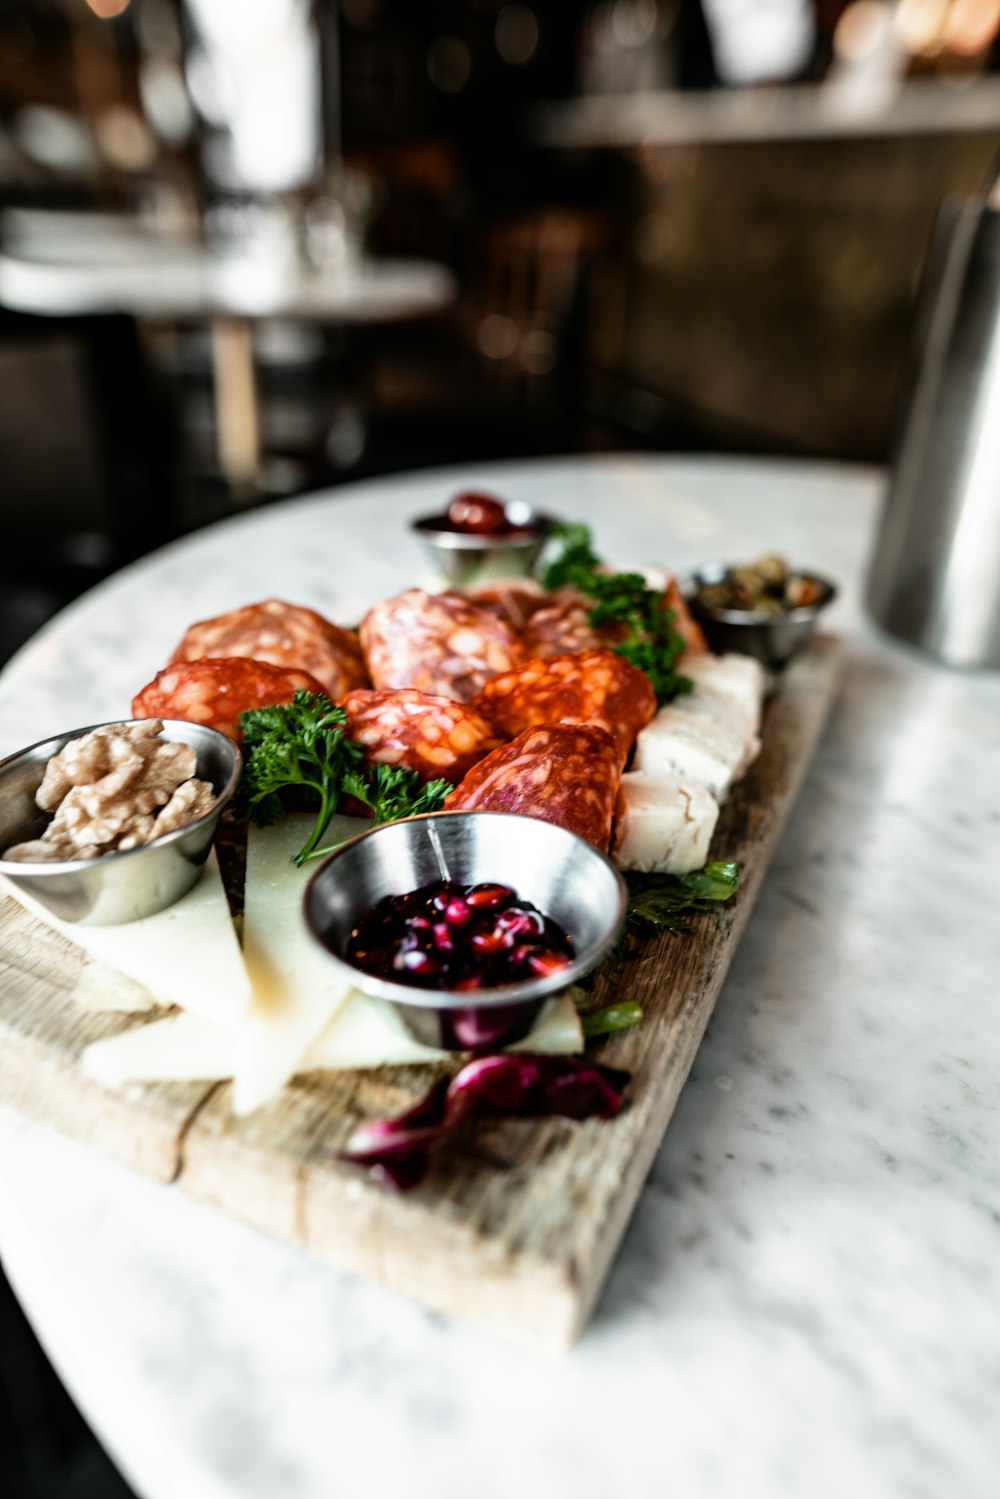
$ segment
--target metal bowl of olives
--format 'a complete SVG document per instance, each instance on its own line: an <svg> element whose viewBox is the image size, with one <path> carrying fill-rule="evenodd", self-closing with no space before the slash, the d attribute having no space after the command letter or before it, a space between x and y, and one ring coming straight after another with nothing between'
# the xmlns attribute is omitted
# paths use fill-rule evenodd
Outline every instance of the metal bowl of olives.
<svg viewBox="0 0 1000 1499"><path fill-rule="evenodd" d="M766 666L776 670L786 665L806 644L822 611L835 599L838 590L832 582L815 573L792 568L779 556L765 556L748 565L734 565L716 562L703 565L689 579L684 590L688 605L703 631L712 650L719 653L732 651L755 656Z"/></svg>

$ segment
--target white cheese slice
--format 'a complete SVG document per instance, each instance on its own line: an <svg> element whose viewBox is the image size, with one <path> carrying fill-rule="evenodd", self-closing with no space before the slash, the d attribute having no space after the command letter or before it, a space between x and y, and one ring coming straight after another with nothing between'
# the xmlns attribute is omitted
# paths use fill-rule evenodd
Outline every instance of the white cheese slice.
<svg viewBox="0 0 1000 1499"><path fill-rule="evenodd" d="M748 720L745 710L715 694L696 690L666 705L638 735L632 770L660 777L676 777L698 781L721 803L731 785L745 770L759 750L759 741Z"/></svg>
<svg viewBox="0 0 1000 1499"><path fill-rule="evenodd" d="M678 672L693 680L699 693L710 692L746 709L754 734L759 727L765 684L764 668L757 658L734 652L718 655L687 651L678 661Z"/></svg>
<svg viewBox="0 0 1000 1499"><path fill-rule="evenodd" d="M249 829L243 932L244 957L253 988L253 1000L240 1031L233 1101L234 1113L245 1116L274 1097L286 1081L298 1071L307 1050L347 998L351 988L307 929L302 911L306 886L318 865L294 866L293 856L303 846L316 819L310 814L287 815L270 827ZM370 825L359 820L339 817L333 820L323 839L324 846L345 840Z"/></svg>
<svg viewBox="0 0 1000 1499"><path fill-rule="evenodd" d="M234 1035L191 1015L182 1013L130 1029L119 1036L91 1044L82 1055L84 1073L107 1086L121 1086L134 1082L171 1081L213 1081L232 1077L237 1065L238 1042ZM445 1060L455 1054L421 1045L411 1037L392 1007L382 1000L352 991L342 1008L304 1054L297 1072L412 1064ZM531 1034L509 1050L564 1055L581 1053L585 1043L577 1011L567 995L550 1004Z"/></svg>
<svg viewBox="0 0 1000 1499"><path fill-rule="evenodd" d="M684 874L704 866L719 813L718 804L705 787L693 780L631 772L621 776L613 855L613 862L622 870Z"/></svg>
<svg viewBox="0 0 1000 1499"><path fill-rule="evenodd" d="M250 984L234 929L215 854L213 850L195 887L176 903L155 915L114 927L94 927L62 922L7 880L6 887L34 915L100 963L112 967L153 992L161 1001L178 1004L220 1027L238 1027L250 1006Z"/></svg>
<svg viewBox="0 0 1000 1499"><path fill-rule="evenodd" d="M73 1000L84 1009L99 1012L143 1013L157 1008L162 1004L148 988L115 969L88 957L82 969L73 992Z"/></svg>
<svg viewBox="0 0 1000 1499"><path fill-rule="evenodd" d="M177 1081L212 1081L232 1077L238 1044L234 1032L214 1025L194 1014L179 1012L157 1021L137 1026L114 1037L93 1043L84 1049L80 1060L84 1074L109 1087L122 1086L130 1082Z"/></svg>

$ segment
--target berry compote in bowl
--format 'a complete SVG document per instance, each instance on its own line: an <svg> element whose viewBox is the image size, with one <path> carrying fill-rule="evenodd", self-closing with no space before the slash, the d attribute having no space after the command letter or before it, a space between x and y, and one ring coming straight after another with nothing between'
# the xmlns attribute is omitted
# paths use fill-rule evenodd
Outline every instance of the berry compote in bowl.
<svg viewBox="0 0 1000 1499"><path fill-rule="evenodd" d="M578 981L597 964L617 939L624 916L626 893L622 878L602 852L573 833L538 819L500 812L443 812L410 818L374 828L338 848L312 877L305 896L305 920L314 937L354 987L393 1003L413 1037L429 1046L458 1051L493 1051L527 1035L549 999Z"/></svg>

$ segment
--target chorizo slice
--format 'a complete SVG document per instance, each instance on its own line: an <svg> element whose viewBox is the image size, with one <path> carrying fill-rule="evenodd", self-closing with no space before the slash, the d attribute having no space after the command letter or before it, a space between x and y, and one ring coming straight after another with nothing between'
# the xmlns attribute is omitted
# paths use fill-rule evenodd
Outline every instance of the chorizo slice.
<svg viewBox="0 0 1000 1499"><path fill-rule="evenodd" d="M296 690L303 689L315 694L324 692L323 685L306 671L275 666L269 663L241 657L213 657L173 664L164 669L133 698L132 709L133 717L173 718L204 724L216 729L240 743L242 738L239 722L242 712L268 705L290 703Z"/></svg>
<svg viewBox="0 0 1000 1499"><path fill-rule="evenodd" d="M594 725L538 724L478 762L445 801L445 810L505 811L538 818L571 830L606 853L609 845L621 767L619 751L607 729Z"/></svg>
<svg viewBox="0 0 1000 1499"><path fill-rule="evenodd" d="M441 696L468 703L487 680L515 666L524 658L516 636L507 624L485 608L456 593L429 594L415 587L375 605L360 623L361 641L373 686L385 689L411 688L435 696Z"/></svg>
<svg viewBox="0 0 1000 1499"><path fill-rule="evenodd" d="M356 687L368 686L368 677L358 635L332 623L315 610L274 598L241 607L190 626L170 659L170 664L210 657L247 657L283 668L293 668L310 674L334 702Z"/></svg>
<svg viewBox="0 0 1000 1499"><path fill-rule="evenodd" d="M595 724L607 730L615 741L623 767L642 728L651 721L657 710L656 696L648 677L624 658L609 650L595 650L544 660L536 659L487 683L472 704L505 737L510 738L532 725L557 722Z"/></svg>
<svg viewBox="0 0 1000 1499"><path fill-rule="evenodd" d="M610 621L594 626L589 621L590 605L582 596L571 590L562 591L550 597L549 603L532 614L520 635L525 657L546 659L592 650L610 649L621 642L629 631L620 621Z"/></svg>
<svg viewBox="0 0 1000 1499"><path fill-rule="evenodd" d="M413 689L358 689L348 694L341 702L348 716L348 736L363 745L370 762L405 766L427 780L443 778L457 785L471 767L503 742L488 721L471 707L448 698L423 693Z"/></svg>

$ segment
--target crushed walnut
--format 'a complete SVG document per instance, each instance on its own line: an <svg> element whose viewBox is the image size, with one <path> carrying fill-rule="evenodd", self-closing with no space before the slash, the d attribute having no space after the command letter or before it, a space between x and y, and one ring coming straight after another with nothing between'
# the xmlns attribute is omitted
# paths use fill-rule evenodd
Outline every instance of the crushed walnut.
<svg viewBox="0 0 1000 1499"><path fill-rule="evenodd" d="M48 762L35 798L38 808L55 814L41 838L10 846L2 857L19 861L92 859L107 853L132 849L190 822L209 809L216 796L211 783L195 778L196 753L189 745L161 740L162 720L151 719L132 725L109 725L72 740Z"/></svg>

